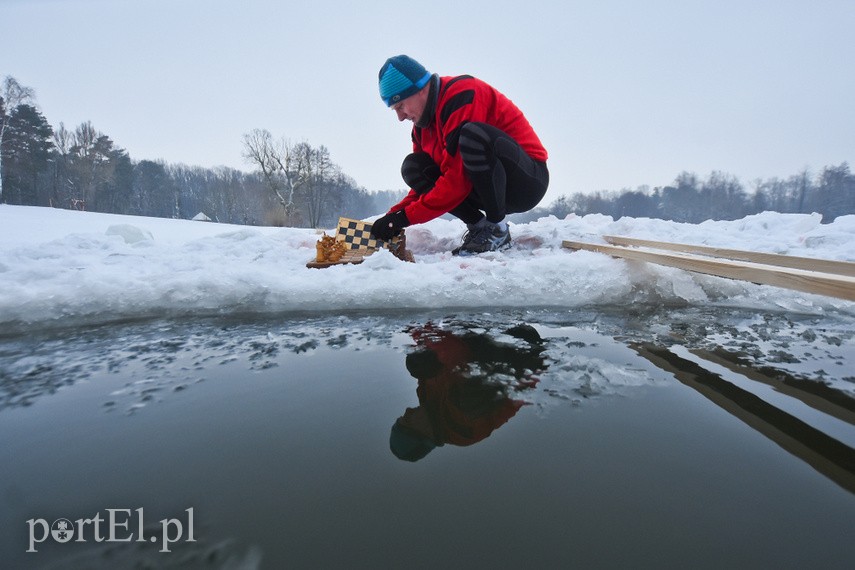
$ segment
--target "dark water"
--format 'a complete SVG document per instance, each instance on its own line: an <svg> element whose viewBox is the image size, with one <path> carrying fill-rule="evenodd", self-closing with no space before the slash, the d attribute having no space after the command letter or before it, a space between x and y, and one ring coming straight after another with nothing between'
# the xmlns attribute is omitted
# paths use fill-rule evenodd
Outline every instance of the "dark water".
<svg viewBox="0 0 855 570"><path fill-rule="evenodd" d="M855 325L844 317L805 317L726 310L640 308L634 311L520 311L497 313L367 314L150 322L47 332L28 337L0 337L0 552L3 568L367 568L416 567L851 568L855 559ZM72 533L53 538L65 518Z"/></svg>

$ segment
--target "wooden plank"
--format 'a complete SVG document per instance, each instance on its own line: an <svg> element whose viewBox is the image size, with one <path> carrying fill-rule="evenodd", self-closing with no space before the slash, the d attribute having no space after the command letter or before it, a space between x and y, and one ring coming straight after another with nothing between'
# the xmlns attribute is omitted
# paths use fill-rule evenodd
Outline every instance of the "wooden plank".
<svg viewBox="0 0 855 570"><path fill-rule="evenodd" d="M769 253L757 252L706 246L648 240L621 236L603 236L604 240L613 245L646 247L688 253L694 253L737 260L792 268L851 276L855 277L855 262L810 258Z"/></svg>
<svg viewBox="0 0 855 570"><path fill-rule="evenodd" d="M617 246L570 241L562 241L565 248L598 252L621 258L653 263L705 274L763 284L855 301L855 278L846 276L738 261L722 260L679 253L654 252Z"/></svg>

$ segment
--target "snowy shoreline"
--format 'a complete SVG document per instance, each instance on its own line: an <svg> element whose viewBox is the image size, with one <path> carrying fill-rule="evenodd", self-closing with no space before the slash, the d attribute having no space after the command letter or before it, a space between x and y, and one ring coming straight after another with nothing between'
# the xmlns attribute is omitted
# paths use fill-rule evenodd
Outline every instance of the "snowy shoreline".
<svg viewBox="0 0 855 570"><path fill-rule="evenodd" d="M551 307L566 309L608 305L720 306L800 313L855 315L855 303L832 298L706 276L654 265L622 261L591 252L572 252L560 246L563 239L602 242L601 235L616 235L839 260L855 261L855 216L840 217L831 224L821 224L819 215L765 213L740 220L686 224L650 219L613 219L598 215L543 218L527 224L510 224L515 247L505 252L466 258L452 257L449 252L465 230L460 222L441 219L407 229L408 246L417 258L414 264L403 263L383 250L359 265L310 270L304 265L313 257L320 232L311 229L256 227L4 205L0 206L0 326L5 332L171 316L363 311Z"/></svg>

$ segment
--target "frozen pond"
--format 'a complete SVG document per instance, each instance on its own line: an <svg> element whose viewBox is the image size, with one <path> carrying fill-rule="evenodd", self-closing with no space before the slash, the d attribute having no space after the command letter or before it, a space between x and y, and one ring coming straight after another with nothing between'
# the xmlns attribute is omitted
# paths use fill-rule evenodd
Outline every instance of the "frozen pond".
<svg viewBox="0 0 855 570"><path fill-rule="evenodd" d="M360 312L342 316L288 315L246 318L149 321L0 338L0 552L6 568L85 568L560 567L849 567L855 558L855 328L850 316L805 316L722 309L638 307L634 310L514 311L475 314L449 311L415 314ZM53 536L65 518L73 534Z"/></svg>

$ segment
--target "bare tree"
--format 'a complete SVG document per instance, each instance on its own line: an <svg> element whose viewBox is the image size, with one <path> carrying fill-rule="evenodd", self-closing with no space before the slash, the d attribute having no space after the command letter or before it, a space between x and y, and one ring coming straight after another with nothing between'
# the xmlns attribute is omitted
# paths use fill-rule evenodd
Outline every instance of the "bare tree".
<svg viewBox="0 0 855 570"><path fill-rule="evenodd" d="M113 158L113 143L111 139L95 129L91 123L87 121L76 128L72 136L72 145L69 150L69 160L71 186L80 209L94 205L98 191L114 176L115 166Z"/></svg>
<svg viewBox="0 0 855 570"><path fill-rule="evenodd" d="M800 213L804 212L806 199L811 186L810 179L810 175L808 169L804 168L800 173L791 178L798 188L797 193L798 196L797 201L796 212Z"/></svg>
<svg viewBox="0 0 855 570"><path fill-rule="evenodd" d="M335 182L340 169L331 161L329 151L324 145L314 148L306 142L296 145L293 149L303 170L307 175L300 189L300 196L307 210L309 225L314 228L319 227L326 209L330 206L335 193L338 187Z"/></svg>
<svg viewBox="0 0 855 570"><path fill-rule="evenodd" d="M3 81L2 94L0 94L0 202L3 202L2 170L2 148L5 134L9 119L13 111L21 104L29 102L34 98L34 91L30 88L22 86L12 76L6 76Z"/></svg>
<svg viewBox="0 0 855 570"><path fill-rule="evenodd" d="M262 129L256 129L249 133L244 135L244 158L255 165L261 173L266 187L275 195L278 202L283 207L287 223L293 222L297 212L296 193L307 177L306 165L296 148L283 139L275 141L269 131Z"/></svg>
<svg viewBox="0 0 855 570"><path fill-rule="evenodd" d="M70 193L72 182L69 177L68 166L70 151L72 144L72 133L67 130L63 122L59 122L59 127L54 130L54 146L56 153L53 169L52 179L51 205L57 207L70 203L71 198Z"/></svg>

